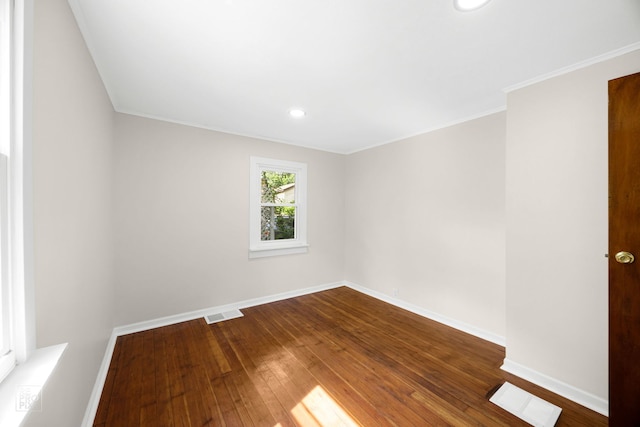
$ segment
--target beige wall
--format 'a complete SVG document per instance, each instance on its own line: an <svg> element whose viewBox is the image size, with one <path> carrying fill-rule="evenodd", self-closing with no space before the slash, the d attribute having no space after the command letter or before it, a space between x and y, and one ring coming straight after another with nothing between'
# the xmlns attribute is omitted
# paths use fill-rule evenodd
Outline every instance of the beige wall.
<svg viewBox="0 0 640 427"><path fill-rule="evenodd" d="M26 426L76 426L80 425L113 325L114 302L112 250L112 207L111 198L112 162L113 110L66 1L62 0L35 0L34 13L33 181L34 239L37 347L68 342L69 346L44 391L42 403L43 411L28 415Z"/></svg>
<svg viewBox="0 0 640 427"><path fill-rule="evenodd" d="M397 288L398 298L438 314L500 336L505 335L504 221L505 113L498 113L486 117L351 155L347 158L346 193L346 280L389 295Z"/></svg>
<svg viewBox="0 0 640 427"><path fill-rule="evenodd" d="M341 281L344 277L344 156L132 116L117 114L116 119L115 179L116 226L117 324L127 324L268 295ZM309 253L248 260L249 161L251 155L308 163L308 229Z"/></svg>
<svg viewBox="0 0 640 427"><path fill-rule="evenodd" d="M608 298L607 259L603 256L607 251L607 80L640 71L640 50L636 52L508 93L508 106L506 164L507 260L506 267L507 289L507 359L603 399L608 400L607 353Z"/></svg>

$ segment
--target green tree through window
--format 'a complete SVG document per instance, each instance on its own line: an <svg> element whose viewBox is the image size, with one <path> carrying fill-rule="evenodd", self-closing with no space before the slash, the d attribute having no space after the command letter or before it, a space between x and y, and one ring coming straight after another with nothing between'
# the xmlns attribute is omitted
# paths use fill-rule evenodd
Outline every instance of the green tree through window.
<svg viewBox="0 0 640 427"><path fill-rule="evenodd" d="M295 173L272 171L264 169L261 173L261 241L293 239L295 238L296 193L295 189L296 177Z"/></svg>

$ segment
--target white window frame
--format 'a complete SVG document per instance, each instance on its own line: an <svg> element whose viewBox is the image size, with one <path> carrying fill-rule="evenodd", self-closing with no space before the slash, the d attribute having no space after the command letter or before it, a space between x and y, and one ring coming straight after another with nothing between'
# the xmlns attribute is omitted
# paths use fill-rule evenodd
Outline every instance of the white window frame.
<svg viewBox="0 0 640 427"><path fill-rule="evenodd" d="M309 245L307 239L307 165L303 163L250 156L250 193L249 258L259 258L272 256L307 253ZM264 170L296 174L295 197L296 216L295 221L295 239L261 241L261 174Z"/></svg>
<svg viewBox="0 0 640 427"><path fill-rule="evenodd" d="M0 107L0 158L0 382L12 371L16 364L16 359L13 318L14 314L13 305L13 295L9 271L9 218L8 198L9 168L8 157L12 140L13 118L13 92L12 87L13 65L12 26L13 2L8 0L0 0L0 99L2 103Z"/></svg>
<svg viewBox="0 0 640 427"><path fill-rule="evenodd" d="M0 319L0 382L12 371L16 364L16 358L14 341L13 336L13 318L11 285L9 271L9 255L8 186L8 159L4 154L0 154L0 297L1 311L2 315Z"/></svg>
<svg viewBox="0 0 640 427"><path fill-rule="evenodd" d="M0 0L2 10L3 32L1 37L3 57L0 63L2 67L0 115L0 153L5 163L6 171L2 170L2 180L6 178L2 205L5 210L0 220L0 230L4 231L0 259L4 264L0 272L3 282L3 308L8 304L9 308L3 311L5 325L9 324L10 352L2 354L9 357L0 363L25 373L19 367L27 365L27 361L35 352L35 302L33 280L33 244L31 184L32 165L31 156L32 62L33 0ZM4 415L7 390L8 377L0 385L0 419Z"/></svg>

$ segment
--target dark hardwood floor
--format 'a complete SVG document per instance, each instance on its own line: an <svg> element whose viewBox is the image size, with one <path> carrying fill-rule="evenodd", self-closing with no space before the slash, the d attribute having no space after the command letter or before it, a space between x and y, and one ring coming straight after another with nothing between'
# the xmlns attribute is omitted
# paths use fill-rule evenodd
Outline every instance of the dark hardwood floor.
<svg viewBox="0 0 640 427"><path fill-rule="evenodd" d="M94 424L98 427L147 426L369 426L518 426L527 424L488 401L487 393L506 380L564 409L556 426L607 426L607 418L500 370L505 355L504 348L395 307L348 288L343 287L314 294L245 309L244 317L210 325L200 319L129 335L118 338Z"/></svg>

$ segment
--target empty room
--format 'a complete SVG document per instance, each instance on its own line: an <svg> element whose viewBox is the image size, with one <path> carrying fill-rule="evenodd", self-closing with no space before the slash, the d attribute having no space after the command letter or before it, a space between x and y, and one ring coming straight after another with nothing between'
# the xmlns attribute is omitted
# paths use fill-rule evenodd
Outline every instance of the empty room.
<svg viewBox="0 0 640 427"><path fill-rule="evenodd" d="M634 230L640 210L640 121L640 4L637 0L491 1L453 0L351 1L161 0L1 0L0 281L0 426L375 426L486 425L631 426L640 424L640 370L634 363L640 353L640 261L640 230Z"/></svg>

